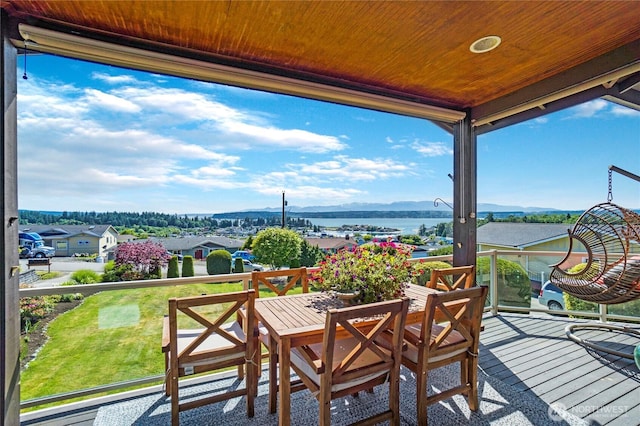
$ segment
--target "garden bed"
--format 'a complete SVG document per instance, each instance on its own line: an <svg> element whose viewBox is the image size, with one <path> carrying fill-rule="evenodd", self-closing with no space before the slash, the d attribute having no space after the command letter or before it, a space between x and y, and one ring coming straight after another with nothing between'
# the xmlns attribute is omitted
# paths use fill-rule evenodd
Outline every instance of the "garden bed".
<svg viewBox="0 0 640 426"><path fill-rule="evenodd" d="M29 362L34 358L39 350L47 341L48 337L46 333L48 324L59 315L73 309L83 302L83 298L79 300L73 300L66 302L61 302L55 303L53 311L49 313L35 324L31 328L28 332L21 332L21 351L20 362L21 370L24 370Z"/></svg>

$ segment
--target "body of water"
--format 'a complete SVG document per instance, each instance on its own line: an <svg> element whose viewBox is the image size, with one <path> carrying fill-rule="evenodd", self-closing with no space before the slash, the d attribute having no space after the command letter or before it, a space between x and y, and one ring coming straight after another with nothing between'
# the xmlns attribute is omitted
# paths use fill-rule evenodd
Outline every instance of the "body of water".
<svg viewBox="0 0 640 426"><path fill-rule="evenodd" d="M409 234L417 234L420 226L424 224L428 228L433 227L440 223L447 223L453 220L449 218L306 218L314 225L333 228L337 228L346 225L367 225L398 229L400 234L404 235ZM327 234L334 234L334 232L328 231Z"/></svg>

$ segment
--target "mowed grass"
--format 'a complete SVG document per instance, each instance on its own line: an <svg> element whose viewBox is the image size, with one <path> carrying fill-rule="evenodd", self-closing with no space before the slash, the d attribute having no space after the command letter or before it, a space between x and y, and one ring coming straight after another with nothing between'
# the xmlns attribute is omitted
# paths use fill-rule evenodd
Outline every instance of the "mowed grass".
<svg viewBox="0 0 640 426"><path fill-rule="evenodd" d="M161 351L162 323L164 315L168 313L168 298L237 291L242 290L242 283L198 284L183 286L128 290L107 291L87 297L83 303L74 309L61 315L49 324L47 332L49 339L21 375L21 401L94 387L101 385L164 374L164 357Z"/></svg>
<svg viewBox="0 0 640 426"><path fill-rule="evenodd" d="M168 298L239 291L243 290L243 283L222 283L218 284L199 284L170 287L161 287L144 289L107 291L87 297L81 305L61 315L50 323L47 332L49 339L21 375L21 400L24 401L79 390L89 389L98 386L164 374L164 356L161 351L163 318L168 312ZM275 293L260 289L260 297L272 297ZM179 327L192 328L193 324L179 323ZM301 293L301 288L297 287L288 294Z"/></svg>

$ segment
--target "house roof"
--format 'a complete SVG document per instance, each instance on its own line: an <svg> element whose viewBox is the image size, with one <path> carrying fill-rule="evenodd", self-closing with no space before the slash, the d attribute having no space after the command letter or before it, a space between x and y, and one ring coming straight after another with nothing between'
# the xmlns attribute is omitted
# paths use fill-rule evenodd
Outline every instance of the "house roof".
<svg viewBox="0 0 640 426"><path fill-rule="evenodd" d="M322 250L337 250L346 247L351 246L358 245L356 241L349 239L333 237L325 238L315 238L311 237L304 239L312 246L316 246Z"/></svg>
<svg viewBox="0 0 640 426"><path fill-rule="evenodd" d="M236 249L240 247L244 244L244 240L233 239L222 236L209 236L205 237L199 236L190 236L188 237L151 238L154 241L161 242L166 249L171 251L182 250L191 250L198 247L209 247L213 246L228 249Z"/></svg>
<svg viewBox="0 0 640 426"><path fill-rule="evenodd" d="M640 109L640 8L635 1L547 1L529 2L505 1L402 1L370 2L340 1L218 1L0 0L0 5L8 14L8 30L15 46L114 65L366 107L432 119L448 130L462 116L470 116L478 134L600 97ZM495 50L480 54L470 52L472 43L485 36L500 36L501 42Z"/></svg>
<svg viewBox="0 0 640 426"><path fill-rule="evenodd" d="M501 246L511 249L516 248L523 248L548 241L564 238L568 236L568 230L572 228L571 224L520 223L497 222L490 222L477 228L477 243L486 245Z"/></svg>
<svg viewBox="0 0 640 426"><path fill-rule="evenodd" d="M20 232L35 232L44 237L50 237L67 238L79 235L89 235L100 238L108 231L112 231L117 237L118 234L117 230L110 225L20 225Z"/></svg>

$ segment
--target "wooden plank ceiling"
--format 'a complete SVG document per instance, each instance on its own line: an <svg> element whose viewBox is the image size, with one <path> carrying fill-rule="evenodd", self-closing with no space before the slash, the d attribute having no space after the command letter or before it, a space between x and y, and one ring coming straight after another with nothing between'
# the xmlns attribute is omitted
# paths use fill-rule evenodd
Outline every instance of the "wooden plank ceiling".
<svg viewBox="0 0 640 426"><path fill-rule="evenodd" d="M640 64L640 8L637 1L424 1L202 1L0 0L0 5L9 15L13 34L20 39L16 24L23 23L88 37L291 77L459 110L471 111L475 118L513 107L534 97L546 95L630 65ZM503 40L495 50L481 54L471 53L470 46L476 39L495 34ZM607 88L632 76L632 72L610 83Z"/></svg>

